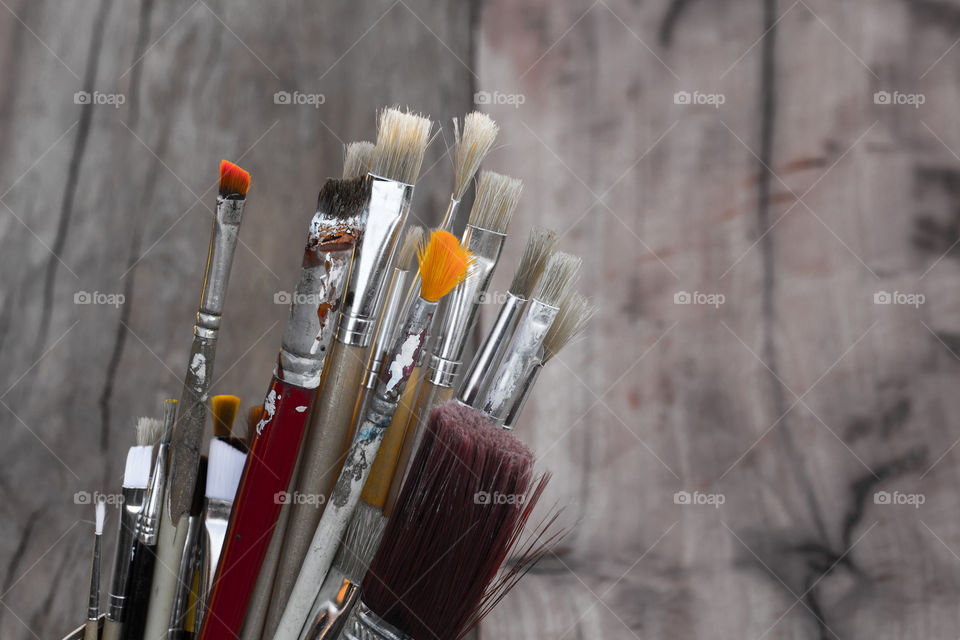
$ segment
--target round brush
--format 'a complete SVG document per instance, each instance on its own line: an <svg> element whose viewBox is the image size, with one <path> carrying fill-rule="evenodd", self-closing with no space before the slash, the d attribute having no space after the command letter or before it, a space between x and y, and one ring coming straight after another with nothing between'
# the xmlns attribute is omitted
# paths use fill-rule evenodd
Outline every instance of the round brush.
<svg viewBox="0 0 960 640"><path fill-rule="evenodd" d="M95 506L95 536L92 557L91 575L88 604L88 609L84 633L84 640L99 640L99 600L101 541L106 511L105 502L98 499Z"/></svg>

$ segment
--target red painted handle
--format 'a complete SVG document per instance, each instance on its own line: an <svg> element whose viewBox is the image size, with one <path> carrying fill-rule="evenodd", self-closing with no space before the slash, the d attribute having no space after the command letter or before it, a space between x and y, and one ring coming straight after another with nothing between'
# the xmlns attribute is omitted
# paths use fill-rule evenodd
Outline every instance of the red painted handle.
<svg viewBox="0 0 960 640"><path fill-rule="evenodd" d="M282 504L281 496L287 489L297 457L302 434L308 419L310 406L316 389L305 389L288 384L274 376L264 404L264 411L238 487L223 548L214 581L199 640L233 640L237 637Z"/></svg>

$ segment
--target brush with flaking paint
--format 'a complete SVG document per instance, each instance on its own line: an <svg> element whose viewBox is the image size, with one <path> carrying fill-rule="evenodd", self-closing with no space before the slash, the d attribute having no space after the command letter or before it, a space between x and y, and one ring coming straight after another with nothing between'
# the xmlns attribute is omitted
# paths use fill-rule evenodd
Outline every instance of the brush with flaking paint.
<svg viewBox="0 0 960 640"><path fill-rule="evenodd" d="M543 342L559 311L561 302L574 282L581 265L581 258L562 252L556 252L549 260L530 300L525 306L500 362L486 387L486 392L477 406L499 426L503 425L514 403L522 391L523 381L530 376L537 363L543 361Z"/></svg>
<svg viewBox="0 0 960 640"><path fill-rule="evenodd" d="M429 119L395 109L386 109L380 114L377 141L370 163L371 194L365 212L365 227L351 270L322 384L318 389L303 449L303 458L296 482L292 485L296 494L313 497L310 504L300 504L290 511L267 620L268 627L278 622L322 513L324 504L335 482L349 443L349 433L371 342L379 319L384 289L399 231L408 213L415 182L419 174L432 126Z"/></svg>
<svg viewBox="0 0 960 640"><path fill-rule="evenodd" d="M366 413L357 427L342 470L318 525L273 640L297 640L308 618L314 601L330 568L337 548L357 502L386 429L390 422L400 396L427 337L439 301L465 278L471 258L451 233L439 230L432 233L429 245L418 255L421 277L420 293L409 306L400 322Z"/></svg>
<svg viewBox="0 0 960 640"><path fill-rule="evenodd" d="M87 615L84 633L84 640L99 640L99 600L100 578L101 542L106 511L105 501L97 500L95 507L95 536L92 557L91 574Z"/></svg>
<svg viewBox="0 0 960 640"><path fill-rule="evenodd" d="M123 502L121 506L114 560L113 571L108 603L107 616L103 630L103 640L119 640L123 624L126 618L126 605L132 567L131 563L135 537L136 519L142 507L150 479L152 458L154 445L158 443L162 435L163 425L161 421L154 418L140 417L136 425L136 445L130 448L127 455L121 491Z"/></svg>
<svg viewBox="0 0 960 640"><path fill-rule="evenodd" d="M360 177L368 174L374 148L374 143L367 141L359 141L345 144L345 157L342 178L349 178Z"/></svg>
<svg viewBox="0 0 960 640"><path fill-rule="evenodd" d="M181 517L187 514L192 504L206 419L206 404L214 370L214 360L228 283L250 180L250 174L233 163L223 160L220 166L219 188L201 295L181 398L178 420L170 447L170 468L168 494L164 501L157 546L157 558L163 567L179 567L188 523ZM174 571L155 571L145 630L147 640L158 640L167 631L177 583Z"/></svg>
<svg viewBox="0 0 960 640"><path fill-rule="evenodd" d="M156 445L152 471L149 484L135 526L136 537L131 554L131 567L126 605L126 616L121 635L123 640L142 640L151 596L152 579L157 558L156 549L161 518L162 505L166 491L170 443L176 418L177 400L171 398L164 401L163 410L163 428L160 442Z"/></svg>
<svg viewBox="0 0 960 640"><path fill-rule="evenodd" d="M437 407L431 415L399 501L395 517L391 518L381 545L362 583L361 602L349 615L343 637L371 640L402 640L416 639L457 640L477 624L561 534L549 532L556 517L548 518L533 533L524 534L525 527L550 477L534 475L534 454L507 431L493 427L477 410L452 402ZM520 558L505 569L503 564L510 554ZM306 634L306 640L317 640L326 636ZM322 624L311 623L311 628L323 628ZM328 614L321 609L319 619Z"/></svg>
<svg viewBox="0 0 960 640"><path fill-rule="evenodd" d="M578 292L570 290L559 302L559 313L551 325L543 341L542 358L534 364L529 373L520 381L518 390L503 425L507 429L513 429L530 394L545 365L561 350L583 332L589 322L597 311L597 307Z"/></svg>
<svg viewBox="0 0 960 640"><path fill-rule="evenodd" d="M474 357L460 384L457 398L466 405L474 406L486 390L486 384L495 370L512 335L517 321L543 272L547 262L553 253L556 241L556 233L550 230L535 226L531 231L526 245L503 304L493 325Z"/></svg>
<svg viewBox="0 0 960 640"><path fill-rule="evenodd" d="M237 636L239 632L276 524L297 458L316 388L320 383L333 332L333 327L357 238L362 234L365 210L370 197L371 179L364 177L327 180L320 192L317 209L310 226L299 280L295 289L276 369L264 403L264 414L256 426L250 453L237 490L224 544L199 636L202 640Z"/></svg>

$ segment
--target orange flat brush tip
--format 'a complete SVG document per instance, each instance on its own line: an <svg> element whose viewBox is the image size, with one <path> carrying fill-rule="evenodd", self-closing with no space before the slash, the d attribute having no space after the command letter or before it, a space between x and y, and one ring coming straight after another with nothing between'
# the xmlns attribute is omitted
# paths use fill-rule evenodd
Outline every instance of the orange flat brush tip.
<svg viewBox="0 0 960 640"><path fill-rule="evenodd" d="M238 196L241 198L245 198L250 185L251 178L249 173L241 168L237 165L226 160L221 160L220 168L219 195L223 197Z"/></svg>
<svg viewBox="0 0 960 640"><path fill-rule="evenodd" d="M436 230L431 235L428 245L418 253L421 281L420 296L427 301L436 302L446 295L466 277L468 267L473 261L473 255L461 246L455 236L445 230Z"/></svg>

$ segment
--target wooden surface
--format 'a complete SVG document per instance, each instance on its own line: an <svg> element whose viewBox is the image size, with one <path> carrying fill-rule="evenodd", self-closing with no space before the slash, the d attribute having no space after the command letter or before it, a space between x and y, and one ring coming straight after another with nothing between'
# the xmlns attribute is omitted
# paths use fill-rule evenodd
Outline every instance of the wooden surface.
<svg viewBox="0 0 960 640"><path fill-rule="evenodd" d="M547 500L560 502L573 528L563 547L523 581L483 625L482 638L955 638L960 620L960 530L956 492L960 303L957 295L960 189L960 128L956 123L960 5L947 1L699 0L450 3L407 0L368 3L244 2L47 2L9 0L0 7L0 142L0 402L4 444L0 477L0 638L56 638L84 615L91 513L72 494L117 487L136 416L157 414L163 397L178 392L199 290L219 158L236 159L255 176L228 298L214 390L259 403L269 378L286 310L272 296L290 286L321 177L340 172L341 142L373 136L375 107L406 103L445 122L417 190L416 213L436 221L450 190L450 118L468 111L478 90L501 102L483 106L503 127L487 167L523 178L526 187L503 262L512 266L532 223L558 228L564 247L585 256L581 286L601 307L590 331L546 369L518 431L554 474ZM72 98L77 90L123 93L125 105L78 106ZM320 108L274 104L274 91L323 93ZM73 304L76 291L124 294L121 307ZM922 106L874 104L876 91L923 95ZM724 95L720 106L675 104L677 91ZM875 293L924 294L920 306L874 304ZM724 295L720 306L674 304L678 292ZM724 500L720 506L675 504L682 491ZM877 491L923 501L923 505L876 504ZM494 278L501 291L509 282L509 266Z"/></svg>

